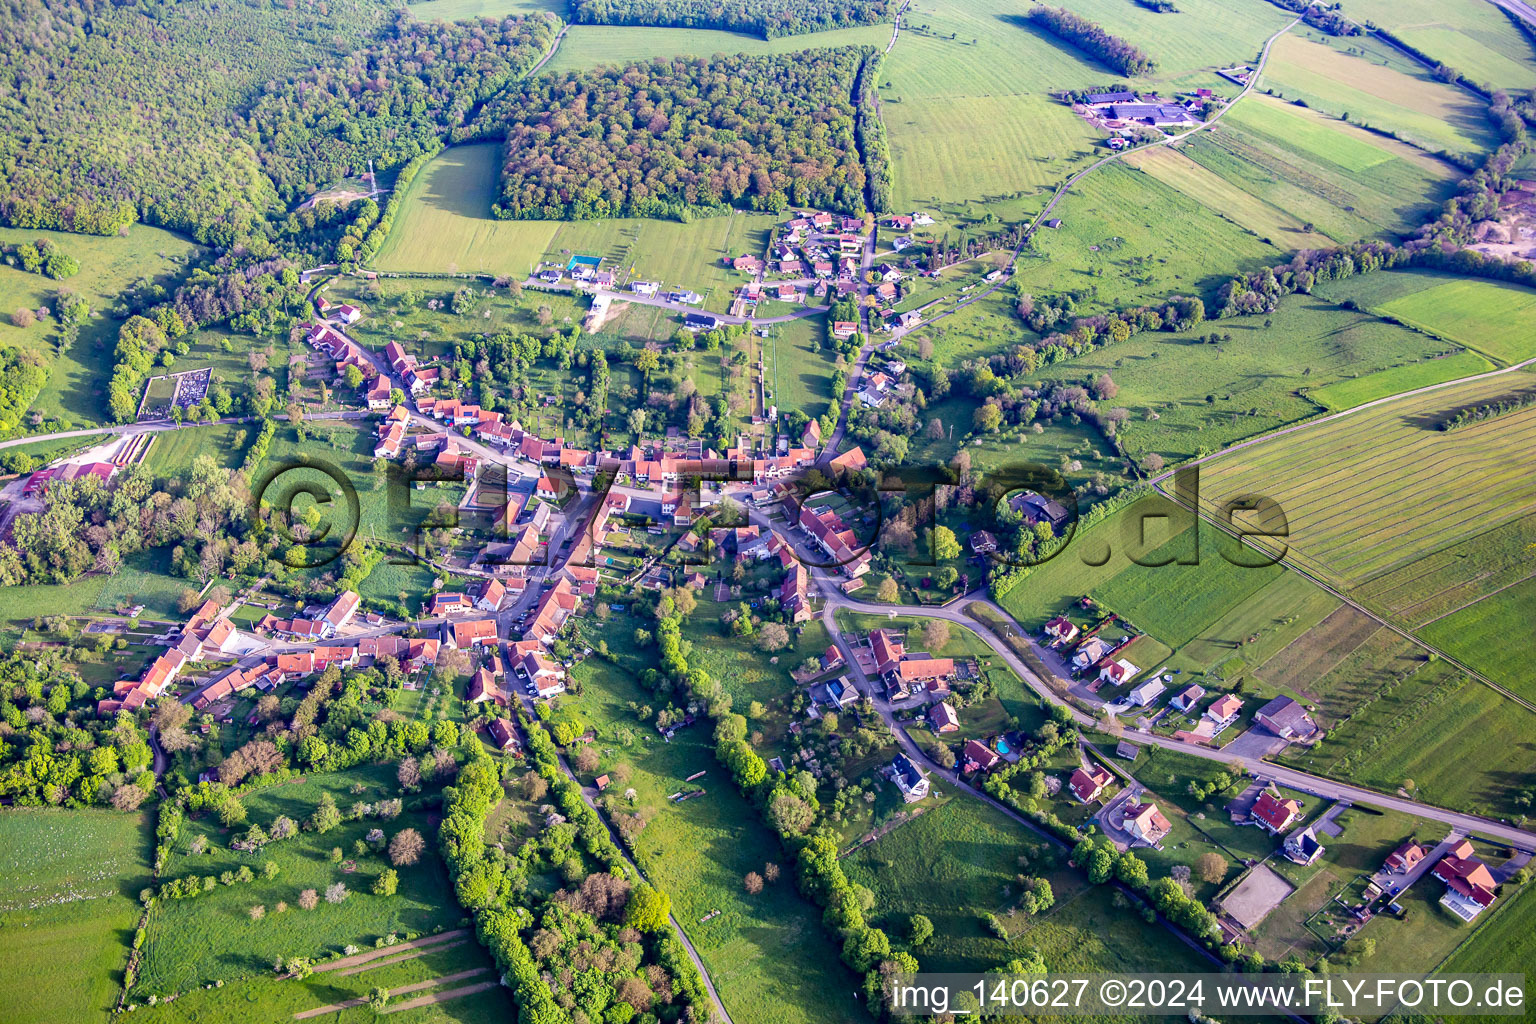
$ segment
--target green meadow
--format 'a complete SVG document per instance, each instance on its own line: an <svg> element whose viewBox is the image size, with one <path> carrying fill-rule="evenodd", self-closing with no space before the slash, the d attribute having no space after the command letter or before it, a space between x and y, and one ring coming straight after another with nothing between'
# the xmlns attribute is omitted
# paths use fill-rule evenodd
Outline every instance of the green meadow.
<svg viewBox="0 0 1536 1024"><path fill-rule="evenodd" d="M129 814L99 809L56 810L8 808L0 817L0 934L6 935L6 970L0 973L0 1002L5 1020L14 1024L51 1024L58 1021L106 1021L117 1000L133 934L140 916L139 890L150 883L153 811ZM69 985L59 985L61 965L68 965Z"/></svg>

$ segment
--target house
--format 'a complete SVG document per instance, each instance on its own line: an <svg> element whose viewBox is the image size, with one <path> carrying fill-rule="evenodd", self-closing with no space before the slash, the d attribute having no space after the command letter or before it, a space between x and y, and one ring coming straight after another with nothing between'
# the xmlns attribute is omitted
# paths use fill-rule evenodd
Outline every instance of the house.
<svg viewBox="0 0 1536 1024"><path fill-rule="evenodd" d="M855 447L831 460L828 464L830 469L852 472L866 468L868 463L861 447Z"/></svg>
<svg viewBox="0 0 1536 1024"><path fill-rule="evenodd" d="M1141 671L1136 665L1123 658L1104 664L1099 674L1100 681L1116 685L1124 684L1137 675ZM1151 680L1132 691L1130 698L1138 706L1143 706L1162 692L1164 686L1156 680Z"/></svg>
<svg viewBox="0 0 1536 1024"><path fill-rule="evenodd" d="M505 586L498 580L493 578L487 581L480 589L479 596L475 599L474 607L479 610L486 611L499 611L505 597Z"/></svg>
<svg viewBox="0 0 1536 1024"><path fill-rule="evenodd" d="M962 749L961 759L962 770L968 773L976 771L989 771L998 764L1001 758L997 752L978 740L973 739L966 742Z"/></svg>
<svg viewBox="0 0 1536 1024"><path fill-rule="evenodd" d="M1080 767L1074 770L1069 779L1069 786L1075 798L1080 802L1086 804L1092 803L1113 780L1113 775L1103 766L1093 765L1088 768Z"/></svg>
<svg viewBox="0 0 1536 1024"><path fill-rule="evenodd" d="M497 624L495 618L455 622L449 633L449 638L452 645L460 649L471 649L479 646L495 643Z"/></svg>
<svg viewBox="0 0 1536 1024"><path fill-rule="evenodd" d="M986 555L996 552L998 545L995 536L988 531L977 531L970 537L970 545L974 554L981 555Z"/></svg>
<svg viewBox="0 0 1536 1024"><path fill-rule="evenodd" d="M515 733L511 725L506 719L497 718L492 720L489 726L489 732L493 742L499 750L506 751L517 748L518 742Z"/></svg>
<svg viewBox="0 0 1536 1024"><path fill-rule="evenodd" d="M1124 828L1137 840L1149 846L1158 846L1171 831L1172 827L1168 819L1150 801L1144 804L1132 802L1127 804L1123 811Z"/></svg>
<svg viewBox="0 0 1536 1024"><path fill-rule="evenodd" d="M1288 835L1282 845L1282 850L1287 858L1298 864L1309 865L1314 863L1326 849L1318 842L1312 825Z"/></svg>
<svg viewBox="0 0 1536 1024"><path fill-rule="evenodd" d="M352 621L358 609L360 598L357 593L350 591L342 591L331 604L322 618L322 635L328 639Z"/></svg>
<svg viewBox="0 0 1536 1024"><path fill-rule="evenodd" d="M1199 700L1203 698L1206 692L1203 687L1196 685L1191 685L1172 699L1170 704L1174 709L1185 712L1192 710Z"/></svg>
<svg viewBox="0 0 1536 1024"><path fill-rule="evenodd" d="M892 215L884 221L885 226L893 228L902 231L909 231L913 227L914 217L907 215Z"/></svg>
<svg viewBox="0 0 1536 1024"><path fill-rule="evenodd" d="M1267 788L1261 792L1250 813L1253 820L1272 834L1277 834L1290 826L1302 814L1302 806L1297 800L1288 798L1282 799Z"/></svg>
<svg viewBox="0 0 1536 1024"><path fill-rule="evenodd" d="M658 294L660 285L659 282L646 282L636 281L631 284L631 290L633 294L643 297L654 297Z"/></svg>
<svg viewBox="0 0 1536 1024"><path fill-rule="evenodd" d="M845 677L840 677L826 683L825 688L828 701L839 710L844 709L856 703L859 699L858 691L851 685Z"/></svg>
<svg viewBox="0 0 1536 1024"><path fill-rule="evenodd" d="M1436 863L1432 871L1436 878L1446 883L1447 889L1440 902L1464 921L1470 922L1495 901L1496 882L1487 866L1475 856L1470 840L1462 839Z"/></svg>
<svg viewBox="0 0 1536 1024"><path fill-rule="evenodd" d="M954 674L954 663L952 658L936 658L920 656L915 656L901 660L896 668L896 676L902 683L927 682L939 680L949 677Z"/></svg>
<svg viewBox="0 0 1536 1024"><path fill-rule="evenodd" d="M1414 841L1408 841L1398 848L1385 859L1384 866L1388 871L1395 873L1406 874L1424 860L1428 852L1423 846Z"/></svg>
<svg viewBox="0 0 1536 1024"><path fill-rule="evenodd" d="M801 442L803 446L813 449L820 445L822 437L819 421L812 419L807 422L801 436Z"/></svg>
<svg viewBox="0 0 1536 1024"><path fill-rule="evenodd" d="M462 614L470 611L472 607L468 597L464 593L456 592L440 592L432 596L429 600L427 608L427 616L433 618L456 614Z"/></svg>
<svg viewBox="0 0 1536 1024"><path fill-rule="evenodd" d="M1044 522L1049 524L1053 530L1060 529L1066 522L1071 514L1067 508L1058 502L1032 492L1024 492L1010 499L1010 507L1021 514L1026 522L1032 525Z"/></svg>
<svg viewBox="0 0 1536 1024"><path fill-rule="evenodd" d="M930 784L924 772L904 754L896 754L889 767L891 778L902 794L905 801L909 803L921 800L928 794Z"/></svg>
<svg viewBox="0 0 1536 1024"><path fill-rule="evenodd" d="M337 307L335 315L339 319L345 324L352 324L358 321L362 315L362 310L349 304L344 304Z"/></svg>
<svg viewBox="0 0 1536 1024"><path fill-rule="evenodd" d="M858 322L835 321L833 324L833 334L835 338L842 340L850 338L858 332Z"/></svg>
<svg viewBox="0 0 1536 1024"><path fill-rule="evenodd" d="M1076 626L1064 617L1056 617L1047 622L1044 627L1044 633L1052 641L1060 643L1069 643L1076 638L1080 631Z"/></svg>
<svg viewBox="0 0 1536 1024"><path fill-rule="evenodd" d="M718 318L710 314L690 312L684 315L683 325L684 329L694 332L715 330L719 325Z"/></svg>
<svg viewBox="0 0 1536 1024"><path fill-rule="evenodd" d="M1303 706L1289 697L1279 696L1264 705L1255 715L1255 720L1277 736L1287 739L1296 739L1311 735L1315 730L1315 726Z"/></svg>
<svg viewBox="0 0 1536 1024"><path fill-rule="evenodd" d="M516 664L517 673L528 682L533 696L546 699L553 697L565 691L565 669L546 657L536 644L534 649L527 650Z"/></svg>
<svg viewBox="0 0 1536 1024"><path fill-rule="evenodd" d="M1232 694L1228 694L1219 698L1208 707L1203 717L1213 724L1212 734L1217 733L1233 723L1240 714L1243 704L1240 698Z"/></svg>
<svg viewBox="0 0 1536 1024"><path fill-rule="evenodd" d="M957 713L951 704L940 702L930 706L927 712L928 721L933 732L939 734L957 731L960 725Z"/></svg>
<svg viewBox="0 0 1536 1024"><path fill-rule="evenodd" d="M496 671L489 665L482 665L474 673L466 693L466 701L473 703L489 701L503 706L507 704L506 692L496 683ZM499 667L499 658L495 664Z"/></svg>
<svg viewBox="0 0 1536 1024"><path fill-rule="evenodd" d="M1108 642L1101 637L1095 636L1084 641L1078 648L1072 659L1073 669L1080 670L1086 669L1103 659L1112 648Z"/></svg>

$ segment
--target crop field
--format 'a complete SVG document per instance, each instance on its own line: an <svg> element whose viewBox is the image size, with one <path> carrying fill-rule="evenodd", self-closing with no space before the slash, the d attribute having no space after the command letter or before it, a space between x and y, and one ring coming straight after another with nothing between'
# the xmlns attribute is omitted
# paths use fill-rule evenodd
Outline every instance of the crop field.
<svg viewBox="0 0 1536 1024"><path fill-rule="evenodd" d="M1536 888L1525 884L1514 894L1506 897L1505 905L1496 909L1489 919L1483 921L1467 941L1442 963L1441 972L1448 973L1471 971L1499 972L1509 970L1518 970L1536 960L1536 894ZM1479 1017L1472 1016L1463 1019L1469 1024L1489 1024L1500 1019L1491 1016Z"/></svg>
<svg viewBox="0 0 1536 1024"><path fill-rule="evenodd" d="M1536 76L1536 52L1496 6L1474 0L1346 0L1343 12L1358 20L1369 20L1386 28L1433 59L1460 70L1473 81L1495 87L1526 88Z"/></svg>
<svg viewBox="0 0 1536 1024"><path fill-rule="evenodd" d="M1269 240L1280 249L1325 248L1332 242L1327 236L1308 227L1306 221L1235 185L1170 146L1133 151L1124 158L1124 162L1182 193L1244 229Z"/></svg>
<svg viewBox="0 0 1536 1024"><path fill-rule="evenodd" d="M1313 750L1289 749L1278 760L1299 769L1340 778L1390 793L1411 783L1415 793L1426 802L1502 817L1515 817L1529 812L1521 796L1528 788L1527 769L1536 753L1532 714L1490 688L1469 679L1444 662L1424 663L1420 652L1416 670L1399 681L1378 681L1375 690L1362 686L1340 706L1346 717L1327 724L1328 740ZM1346 693L1341 683L1335 694Z"/></svg>
<svg viewBox="0 0 1536 1024"><path fill-rule="evenodd" d="M1090 885L1065 863L1065 855L996 810L973 799L956 799L925 813L844 860L850 881L870 888L876 894L872 921L891 935L893 946L905 947L912 914L923 914L934 923L934 936L915 952L926 971L980 971L993 969L1029 948L1039 949L1049 970L1175 971L1200 969L1198 958L1181 943L1170 940L1160 927L1112 909L1109 888ZM1022 872L1048 879L1056 905L1034 917L1014 908L1018 901L1017 875ZM994 913L1008 933L1006 942L993 934L979 915Z"/></svg>
<svg viewBox="0 0 1536 1024"><path fill-rule="evenodd" d="M1494 369L1494 365L1478 353L1461 351L1451 355L1435 357L1420 362L1373 372L1307 391L1308 397L1330 411L1339 411L1431 385L1476 375Z"/></svg>
<svg viewBox="0 0 1536 1024"><path fill-rule="evenodd" d="M1256 93L1232 108L1216 131L1204 133L1179 147L1185 154L1239 188L1308 223L1337 242L1410 232L1435 205L1453 191L1454 182L1465 174L1459 168L1411 146L1308 109Z"/></svg>
<svg viewBox="0 0 1536 1024"><path fill-rule="evenodd" d="M762 871L765 863L782 860L779 844L716 761L706 724L680 730L665 743L651 725L639 721L628 704L659 706L624 670L591 658L575 671L584 693L565 702L596 732L601 761L597 772L609 772L618 762L631 766L636 808L644 812L649 822L636 840L635 857L650 879L671 896L674 914L699 952L733 1020L747 1024L819 1024L822 1020L858 1020L862 1011L851 995L854 983L822 927L819 910L796 894L792 864L784 863L782 877L755 896L746 893L741 880L748 871ZM669 795L696 787L705 789L705 796L673 803ZM707 774L690 785L685 780L701 770Z"/></svg>
<svg viewBox="0 0 1536 1024"><path fill-rule="evenodd" d="M1397 366L1413 369L1449 360L1422 363L1453 350L1447 343L1361 313L1344 310L1308 295L1287 296L1272 315L1232 318L1181 333L1148 332L1042 371L1045 379L1073 383L1108 373L1120 389L1110 404L1130 409L1133 415L1120 429L1120 440L1130 454L1160 453L1171 464L1313 416L1320 410L1312 390L1299 394L1301 381L1311 388L1352 385L1351 377ZM1206 338L1216 329L1232 338L1210 345Z"/></svg>
<svg viewBox="0 0 1536 1024"><path fill-rule="evenodd" d="M119 322L104 315L125 288L142 279L169 285L184 272L188 260L200 249L195 244L163 230L136 223L126 236L95 236L27 229L0 228L0 244L16 244L46 238L80 262L80 272L59 282L0 263L0 346L16 345L43 353L47 360L48 377L31 409L61 430L97 424L106 421L105 394ZM30 328L13 327L9 315L18 308L54 308L59 292L66 290L88 300L94 314L82 323L76 341L65 351L58 351L61 333L57 319L40 317Z"/></svg>
<svg viewBox="0 0 1536 1024"><path fill-rule="evenodd" d="M0 973L0 1003L10 1024L50 1024L59 1020L106 1021L119 993L130 942L140 914L138 891L149 883L153 828L146 821L151 812L128 814L99 809L61 810L8 808L0 819L0 933L6 935L6 970ZM57 985L63 964L68 964L69 985Z"/></svg>
<svg viewBox="0 0 1536 1024"><path fill-rule="evenodd" d="M662 27L612 26L577 24L570 27L555 56L540 73L552 74L586 69L600 65L623 64L683 55L708 56L723 53L766 55L791 53L814 48L869 45L884 48L891 38L891 26L878 24L787 36L766 40L747 34L708 29Z"/></svg>
<svg viewBox="0 0 1536 1024"><path fill-rule="evenodd" d="M1354 590L1350 596L1408 628L1417 629L1441 620L1506 587L1512 587L1536 573L1536 567L1530 560L1532 545L1536 545L1536 517L1524 517L1439 550Z"/></svg>
<svg viewBox="0 0 1536 1024"><path fill-rule="evenodd" d="M1036 255L1020 261L1015 287L1040 295L1074 288L1092 291L1091 301L1083 303L1096 309L1115 308L1178 294L1202 295L1214 290L1237 270L1254 270L1283 261L1286 253L1174 188L1129 167L1111 164L1080 180L1052 212L1063 221L1060 229L1038 231L1033 240ZM1218 251L1223 257L1218 263L1210 257Z"/></svg>
<svg viewBox="0 0 1536 1024"><path fill-rule="evenodd" d="M1536 483L1523 466L1512 464L1507 453L1536 445L1536 409L1525 409L1447 433L1436 428L1446 410L1498 400L1530 386L1530 374L1518 373L1457 385L1361 410L1221 456L1202 466L1202 505L1210 511L1239 494L1263 494L1277 504L1287 525L1289 558L1346 587L1357 585L1465 536L1523 516L1536 507ZM1277 527L1281 521L1269 511L1264 526ZM1276 541L1257 540L1265 550L1275 550Z"/></svg>
<svg viewBox="0 0 1536 1024"><path fill-rule="evenodd" d="M353 843L373 827L382 827L390 835L411 826L426 836L434 834L423 812L407 812L390 822L347 821L324 834L304 831L249 855L229 850L230 835L210 812L185 823L164 876L169 878L216 875L248 865L256 872L257 881L219 886L194 898L161 900L151 915L137 995L165 994L209 982L267 972L275 957L301 955L321 957L348 944L367 946L389 933L426 933L438 926L453 927L461 916L445 871L432 843L419 864L399 869L399 892L393 896L373 896L367 889L388 861L378 853L353 861ZM251 821L267 826L281 814L302 822L309 817L323 792L330 792L341 808L398 795L392 765L325 775L257 790L242 798ZM300 892L312 888L322 892L338 881L351 893L337 905L324 900L312 911L298 906ZM209 851L199 856L189 851L195 835L207 836ZM262 879L262 865L269 860L277 864L280 872L271 880ZM339 846L348 860L332 864L329 851ZM265 906L266 917L254 920L247 911L254 905ZM364 792L353 794L353 783L363 783ZM288 910L276 911L278 901L288 903Z"/></svg>
<svg viewBox="0 0 1536 1024"><path fill-rule="evenodd" d="M1344 42L1311 30L1303 35L1294 30L1276 41L1260 85L1274 90L1282 99L1302 101L1337 118L1347 114L1352 122L1390 132L1433 152L1445 151L1472 156L1496 148L1499 139L1481 101L1465 90L1438 81L1416 62L1379 41L1353 37Z"/></svg>
<svg viewBox="0 0 1536 1024"><path fill-rule="evenodd" d="M1494 681L1529 700L1536 700L1536 678L1529 668L1536 656L1536 632L1530 628L1531 609L1536 598L1536 578L1529 577L1453 614L1432 623L1419 631L1424 638Z"/></svg>

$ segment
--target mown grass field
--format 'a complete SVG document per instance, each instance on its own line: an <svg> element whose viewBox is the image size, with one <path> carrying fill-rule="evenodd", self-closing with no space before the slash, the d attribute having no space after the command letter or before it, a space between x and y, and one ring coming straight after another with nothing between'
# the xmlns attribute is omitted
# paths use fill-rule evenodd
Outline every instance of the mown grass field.
<svg viewBox="0 0 1536 1024"><path fill-rule="evenodd" d="M1173 294L1205 295L1237 271L1257 269L1283 261L1286 251L1202 205L1202 201L1119 162L1105 166L1080 180L1052 211L1063 222L1058 230L1043 229L1034 236L1032 253L1020 261L1014 287L1039 296L1069 290L1089 291L1092 299L1079 305L1098 310L1161 300ZM1223 254L1219 263L1209 258L1215 251Z"/></svg>
<svg viewBox="0 0 1536 1024"><path fill-rule="evenodd" d="M1217 131L1203 133L1180 146L1181 151L1234 186L1315 227L1316 231L1340 243L1364 237L1389 236L1410 232L1449 194L1464 172L1456 166L1413 147L1315 111L1260 94L1252 94L1225 114Z"/></svg>
<svg viewBox="0 0 1536 1024"><path fill-rule="evenodd" d="M1418 63L1378 40L1361 37L1339 39L1299 26L1275 42L1260 84L1288 100L1303 99L1309 106L1356 123L1391 132L1430 151L1445 151L1472 156L1497 147L1497 134L1479 99L1465 90L1440 82Z"/></svg>
<svg viewBox="0 0 1536 1024"><path fill-rule="evenodd" d="M227 981L270 971L274 957L302 955L321 958L351 943L363 948L390 933L424 933L457 925L461 915L444 867L430 838L435 831L423 812L408 812L387 823L375 819L347 822L324 834L304 831L249 855L229 850L231 835L210 812L185 823L165 873L166 878L215 875L249 864L257 876L254 882L219 886L194 898L160 901L152 913L136 997L164 994L219 980ZM313 812L322 792L330 792L344 812L354 801L373 802L399 795L392 764L306 778L258 790L242 798L251 820L266 827L281 814L301 823ZM399 892L393 896L373 896L368 889L389 862L376 853L354 861L353 843L377 826L391 836L410 826L430 839L419 864L399 869ZM312 912L298 906L300 891L312 888L322 893L334 882L342 882L351 893L342 904L320 903ZM198 833L207 837L209 853L192 854L188 845ZM262 878L262 865L270 859L281 869L273 880ZM253 905L265 906L266 917L254 921L247 912ZM346 859L340 864L330 861L331 848L340 846ZM351 792L354 782L365 787L359 795ZM278 901L288 903L288 909L277 913Z"/></svg>
<svg viewBox="0 0 1536 1024"><path fill-rule="evenodd" d="M1354 408L1372 401L1435 384L1483 373L1494 369L1494 365L1478 353L1461 351L1448 356L1433 358L1421 362L1377 371L1308 391L1308 397L1330 411Z"/></svg>
<svg viewBox="0 0 1536 1024"><path fill-rule="evenodd" d="M872 921L887 932L896 948L909 948L910 919L919 913L934 923L934 937L913 952L927 971L985 971L996 967L1031 948L1039 949L1049 970L1173 971L1201 969L1202 960L1156 925L1113 907L1109 889L1091 885L1066 863L1066 854L990 807L972 798L957 798L901 826L843 861L851 881L868 887L876 895ZM1032 918L1021 909L1011 913L1020 893L1016 878L1020 872L1046 878L1052 887L1056 905ZM981 913L997 914L1008 934L1007 941L996 936L980 918Z"/></svg>
<svg viewBox="0 0 1536 1024"><path fill-rule="evenodd" d="M1141 563L1128 567L1092 591L1095 599L1171 646L1183 646L1229 609L1238 605L1260 589L1286 573L1280 566L1252 567L1234 563L1241 558L1231 539L1202 519L1197 533L1191 529L1141 557ZM1184 559L1195 564L1179 564Z"/></svg>
<svg viewBox="0 0 1536 1024"><path fill-rule="evenodd" d="M1328 237L1309 227L1307 221L1244 190L1171 147L1165 146L1134 151L1124 158L1125 163L1199 201L1212 211L1284 249L1323 248L1330 245Z"/></svg>
<svg viewBox="0 0 1536 1024"><path fill-rule="evenodd" d="M829 408L834 397L831 390L835 353L821 345L826 331L824 317L808 317L773 326L769 339L753 339L764 352L766 379L770 394L769 402L778 406L781 412L800 411L812 418L818 418Z"/></svg>
<svg viewBox="0 0 1536 1024"><path fill-rule="evenodd" d="M891 25L872 25L782 37L770 40L736 32L686 28L590 25L578 24L570 27L556 54L540 73L552 74L586 69L600 65L619 65L659 58L687 55L709 56L719 53L741 53L753 55L772 55L792 53L814 48L868 45L884 48L891 38Z"/></svg>
<svg viewBox="0 0 1536 1024"><path fill-rule="evenodd" d="M1531 609L1536 598L1536 579L1528 578L1419 630L1424 638L1489 678L1528 699L1536 700L1536 678L1528 667L1536 656L1536 632L1529 628Z"/></svg>
<svg viewBox="0 0 1536 1024"><path fill-rule="evenodd" d="M142 279L171 285L200 247L163 230L136 223L126 236L94 236L26 229L0 228L0 244L18 244L46 238L79 261L81 270L72 277L58 281L0 264L0 346L16 345L42 353L48 362L49 376L32 407L55 429L68 429L106 422L105 397L119 322L104 315L125 288ZM58 321L49 315L25 329L13 326L9 317L17 308L53 308L62 289L88 300L94 313L83 322L76 341L65 351L58 351L60 332Z"/></svg>
<svg viewBox="0 0 1536 1024"><path fill-rule="evenodd" d="M1447 433L1436 428L1445 411L1506 398L1536 383L1529 373L1515 373L1446 388L1365 409L1221 456L1202 466L1202 505L1207 511L1240 494L1263 494L1277 503L1287 523L1290 558L1342 587L1355 586L1465 536L1520 517L1536 507L1536 481L1508 455L1536 444L1536 409L1525 409ZM1273 512L1264 514L1265 527L1278 527L1279 520ZM1267 550L1275 550L1275 541L1256 541Z"/></svg>
<svg viewBox="0 0 1536 1024"><path fill-rule="evenodd" d="M650 820L635 843L635 858L652 882L671 896L674 914L697 949L733 1020L747 1024L817 1024L829 1020L863 1020L864 1013L851 994L855 984L821 925L819 910L796 894L792 864L782 862L783 876L755 896L745 892L743 875L784 859L777 840L761 822L759 811L745 801L715 757L707 724L680 730L666 743L651 724L639 721L628 705L663 706L621 668L590 658L575 671L584 693L564 700L584 724L596 729L600 763L593 776L621 764L630 766L634 803ZM668 796L698 787L705 795L673 804ZM700 771L707 773L691 784L684 780ZM622 629L631 630L636 620L624 619ZM706 652L703 645L695 643L695 655Z"/></svg>
<svg viewBox="0 0 1536 1024"><path fill-rule="evenodd" d="M1107 74L1073 49L1062 46L1021 23L1029 5L1021 0L1006 0L986 11L954 0L918 0L903 18L904 31L883 65L880 95L893 162L894 206L900 210L946 200L994 198L1032 192L1054 184L1100 149L1096 132L1047 94L1052 90L1097 81Z"/></svg>
<svg viewBox="0 0 1536 1024"><path fill-rule="evenodd" d="M137 894L150 880L149 862L152 856L152 811L130 814L98 809L57 810L8 808L0 817L0 934L6 935L6 970L0 973L0 1001L5 1019L13 1024L51 1024L58 1021L106 1021L115 1005L130 945L141 910ZM63 965L67 965L68 984L60 984Z"/></svg>
<svg viewBox="0 0 1536 1024"><path fill-rule="evenodd" d="M1536 356L1536 331L1511 329L1512 325L1530 325L1536 317L1536 291L1498 282L1462 279L1450 281L1380 304L1379 311L1411 325L1448 337L1482 353L1503 366Z"/></svg>
<svg viewBox="0 0 1536 1024"><path fill-rule="evenodd" d="M1536 53L1498 7L1475 0L1346 0L1343 12L1358 20L1368 20L1386 28L1432 58L1458 69L1474 81L1498 87L1525 88L1536 78Z"/></svg>
<svg viewBox="0 0 1536 1024"><path fill-rule="evenodd" d="M1453 544L1356 589L1351 596L1408 628L1420 628L1450 615L1493 592L1526 579L1536 570L1530 559L1532 545L1536 545L1536 517L1525 517Z"/></svg>

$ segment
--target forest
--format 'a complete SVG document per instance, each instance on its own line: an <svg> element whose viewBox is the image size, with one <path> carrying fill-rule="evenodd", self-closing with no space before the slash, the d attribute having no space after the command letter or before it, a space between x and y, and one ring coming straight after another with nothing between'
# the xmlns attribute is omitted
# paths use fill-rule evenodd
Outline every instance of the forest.
<svg viewBox="0 0 1536 1024"><path fill-rule="evenodd" d="M380 39L333 64L313 70L299 78L268 86L246 118L258 138L262 164L284 201L294 201L339 178L364 172L371 157L377 170L393 168L439 146L444 138L468 125L480 104L534 67L555 36L555 21L546 17L422 24L401 11Z"/></svg>
<svg viewBox="0 0 1536 1024"><path fill-rule="evenodd" d="M572 21L590 24L706 28L750 33L770 38L891 21L900 5L893 0L776 0L637 0L571 0Z"/></svg>
<svg viewBox="0 0 1536 1024"><path fill-rule="evenodd" d="M1083 51L1107 66L1125 75L1138 75L1147 74L1155 70L1155 63L1147 54L1128 42L1110 34L1097 24L1065 9L1047 6L1037 6L1029 11L1028 17L1035 25Z"/></svg>
<svg viewBox="0 0 1536 1024"><path fill-rule="evenodd" d="M365 42L388 14L373 0L299 0L285 5L263 0L179 3L160 0L125 6L104 0L13 0L0 22L0 80L8 100L0 106L0 217L12 226L111 234L136 220L183 230L204 242L225 244L251 231L269 215L277 197L250 142L238 129L239 110L265 81L286 79Z"/></svg>
<svg viewBox="0 0 1536 1024"><path fill-rule="evenodd" d="M505 118L507 138L500 195L492 211L500 219L589 219L622 216L682 217L732 206L777 212L793 206L864 212L866 172L857 144L853 90L870 48L816 49L779 57L736 56L670 59L539 78L492 100L481 114L487 126Z"/></svg>

